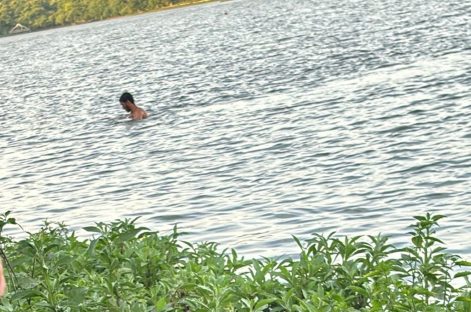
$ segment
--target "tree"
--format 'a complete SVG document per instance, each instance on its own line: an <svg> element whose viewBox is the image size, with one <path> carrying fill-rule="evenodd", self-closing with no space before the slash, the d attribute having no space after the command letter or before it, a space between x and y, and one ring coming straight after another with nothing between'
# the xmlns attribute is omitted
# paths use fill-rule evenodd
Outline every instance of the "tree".
<svg viewBox="0 0 471 312"><path fill-rule="evenodd" d="M104 19L111 17L148 11L167 6L182 3L191 3L195 0L1 0L0 5L0 35L5 34L18 22L34 30L54 26L59 26Z"/></svg>

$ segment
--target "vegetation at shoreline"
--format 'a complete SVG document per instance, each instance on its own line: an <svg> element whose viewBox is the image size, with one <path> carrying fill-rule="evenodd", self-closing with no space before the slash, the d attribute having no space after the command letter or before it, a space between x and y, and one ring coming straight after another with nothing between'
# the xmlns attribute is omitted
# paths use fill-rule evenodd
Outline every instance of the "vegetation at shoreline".
<svg viewBox="0 0 471 312"><path fill-rule="evenodd" d="M198 3L207 1L201 0L135 0L131 1L115 0L2 0L0 3L0 35L5 35L18 23L28 27L34 30L58 26L62 26L93 21L106 19L112 17L129 15L137 13L146 12L168 7Z"/></svg>
<svg viewBox="0 0 471 312"><path fill-rule="evenodd" d="M84 229L94 234L94 238L82 240L61 224L47 223L36 233L28 233L26 238L19 240L3 235L5 227L19 226L8 211L0 216L0 242L9 288L7 295L0 301L0 311L157 311L339 311L471 311L471 272L458 270L471 264L455 255L448 254L436 235L437 221L443 217L429 214L417 217L410 233L411 242L409 246L399 249L389 244L386 237L379 236L357 237L337 237L332 234L325 236L315 234L305 244L294 238L300 249L299 257L278 260L266 258L247 260L241 257L234 250L219 252L215 243L192 244L180 240L176 227L171 234L162 236L157 233L136 225L136 219L97 224Z"/></svg>

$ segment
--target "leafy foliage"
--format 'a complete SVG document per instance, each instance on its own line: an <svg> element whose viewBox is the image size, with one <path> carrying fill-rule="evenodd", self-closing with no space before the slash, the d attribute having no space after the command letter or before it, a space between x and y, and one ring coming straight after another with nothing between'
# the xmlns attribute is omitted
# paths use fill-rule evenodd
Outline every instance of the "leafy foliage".
<svg viewBox="0 0 471 312"><path fill-rule="evenodd" d="M0 0L0 35L7 34L10 29L18 23L22 24L34 30L43 28L95 21L117 16L122 16L136 13L149 11L171 6L203 2L205 0L135 0L131 1L119 0Z"/></svg>
<svg viewBox="0 0 471 312"><path fill-rule="evenodd" d="M412 228L410 246L398 249L388 243L388 238L381 236L357 237L343 237L315 235L305 243L293 237L300 248L299 258L278 260L265 258L248 260L238 256L235 250L219 252L215 243L192 244L180 241L177 229L165 236L136 225L136 219L97 224L84 228L95 235L92 239L80 240L63 225L47 223L36 233L28 233L27 238L17 241L2 235L5 226L18 226L8 212L0 216L0 244L8 275L9 292L0 303L0 311L154 311L158 312L171 311L370 311L471 311L471 294L470 272L458 269L471 265L457 256L448 254L435 234L440 216L427 215L416 217L417 221Z"/></svg>

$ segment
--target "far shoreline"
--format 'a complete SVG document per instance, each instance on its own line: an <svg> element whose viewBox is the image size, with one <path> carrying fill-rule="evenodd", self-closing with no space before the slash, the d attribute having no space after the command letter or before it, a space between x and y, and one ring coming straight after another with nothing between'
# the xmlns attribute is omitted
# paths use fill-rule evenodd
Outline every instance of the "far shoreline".
<svg viewBox="0 0 471 312"><path fill-rule="evenodd" d="M70 27L83 25L112 20L141 15L156 13L170 10L179 9L187 7L200 5L207 4L215 2L227 2L231 0L196 0L191 2L173 5L159 8L147 11L143 11L125 15L115 16L103 19L86 21L69 24L48 27L36 29L33 29L27 32L16 33L10 34L0 35L0 39L35 33L45 31Z"/></svg>

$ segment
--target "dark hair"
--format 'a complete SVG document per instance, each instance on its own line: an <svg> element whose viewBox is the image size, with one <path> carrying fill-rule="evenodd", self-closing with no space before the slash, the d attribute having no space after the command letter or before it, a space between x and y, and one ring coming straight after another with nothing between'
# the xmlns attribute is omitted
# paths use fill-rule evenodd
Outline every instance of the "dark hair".
<svg viewBox="0 0 471 312"><path fill-rule="evenodd" d="M129 101L134 104L134 100L132 95L130 93L126 92L122 94L119 100L119 101L124 103L125 102Z"/></svg>

